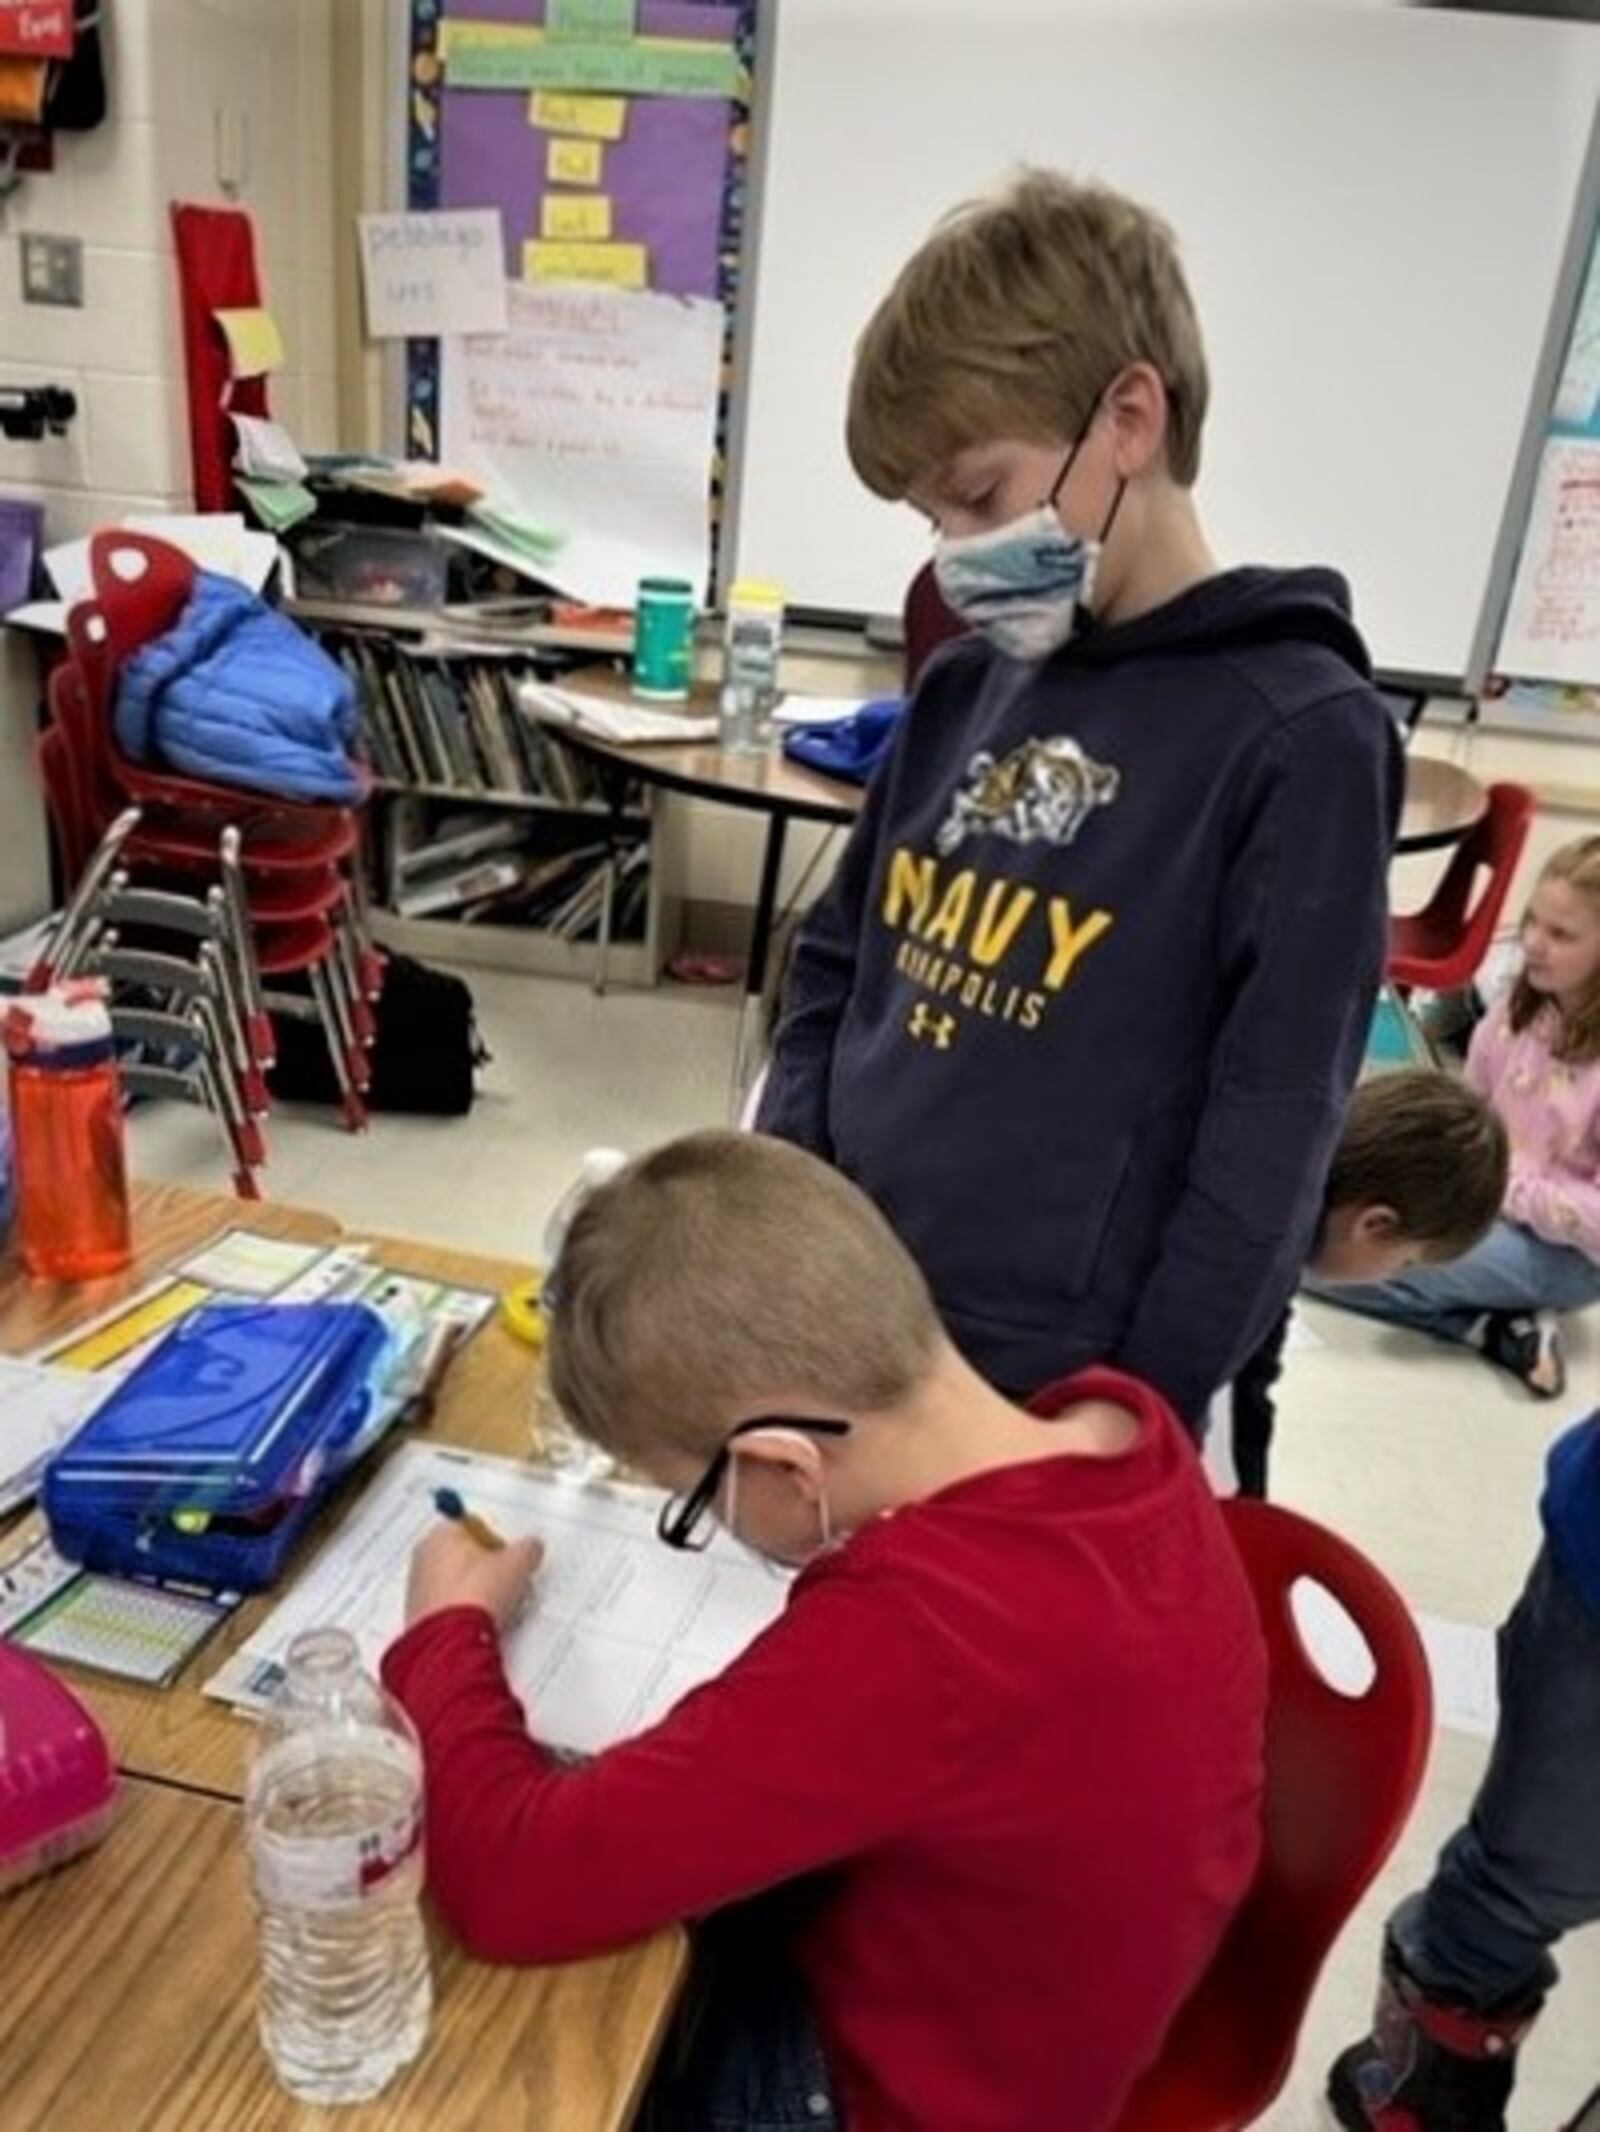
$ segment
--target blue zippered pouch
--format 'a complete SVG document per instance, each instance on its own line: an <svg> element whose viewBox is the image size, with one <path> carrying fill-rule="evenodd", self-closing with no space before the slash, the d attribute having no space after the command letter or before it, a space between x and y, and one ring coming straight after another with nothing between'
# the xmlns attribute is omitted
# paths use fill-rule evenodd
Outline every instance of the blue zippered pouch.
<svg viewBox="0 0 1600 2132"><path fill-rule="evenodd" d="M180 1323L63 1445L46 1467L41 1501L59 1552L101 1573L180 1579L218 1589L257 1590L276 1578L300 1531L343 1468L369 1412L371 1384L389 1338L381 1318L361 1303L216 1303L203 1305Z"/></svg>

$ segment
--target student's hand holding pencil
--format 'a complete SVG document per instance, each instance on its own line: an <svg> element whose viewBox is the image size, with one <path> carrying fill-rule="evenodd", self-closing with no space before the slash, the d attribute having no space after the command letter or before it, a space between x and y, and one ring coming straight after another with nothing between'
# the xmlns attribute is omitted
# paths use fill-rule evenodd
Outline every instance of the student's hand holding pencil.
<svg viewBox="0 0 1600 2132"><path fill-rule="evenodd" d="M469 1516L445 1514L412 1553L405 1612L408 1626L429 1614L459 1606L480 1606L490 1614L499 1630L504 1632L523 1612L544 1553L543 1543L532 1537L500 1539L495 1533L487 1540L475 1530Z"/></svg>

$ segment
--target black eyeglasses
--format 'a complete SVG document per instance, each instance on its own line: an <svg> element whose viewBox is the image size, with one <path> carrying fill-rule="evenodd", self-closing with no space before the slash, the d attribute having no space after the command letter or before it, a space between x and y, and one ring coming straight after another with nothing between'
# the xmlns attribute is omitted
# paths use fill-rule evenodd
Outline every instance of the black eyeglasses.
<svg viewBox="0 0 1600 2132"><path fill-rule="evenodd" d="M771 1415L752 1418L737 1425L721 1444L698 1481L689 1490L672 1495L664 1503L658 1518L658 1537L668 1546L679 1551L703 1551L710 1543L715 1528L708 1514L721 1488L733 1454L732 1447L739 1437L766 1429L787 1429L815 1436L838 1438L850 1433L851 1424L841 1419Z"/></svg>

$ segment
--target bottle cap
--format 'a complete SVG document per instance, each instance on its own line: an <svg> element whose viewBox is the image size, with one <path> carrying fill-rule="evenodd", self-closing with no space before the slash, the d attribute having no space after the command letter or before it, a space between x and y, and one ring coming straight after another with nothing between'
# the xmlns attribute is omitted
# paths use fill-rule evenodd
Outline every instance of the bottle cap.
<svg viewBox="0 0 1600 2132"><path fill-rule="evenodd" d="M786 597L784 587L772 582L741 578L732 585L730 596L730 605L756 606L782 608Z"/></svg>
<svg viewBox="0 0 1600 2132"><path fill-rule="evenodd" d="M5 1015L5 1044L13 1058L110 1043L112 1028L105 982L101 979L77 980L14 1000Z"/></svg>
<svg viewBox="0 0 1600 2132"><path fill-rule="evenodd" d="M586 1190L594 1190L608 1182L626 1167L630 1158L621 1150L603 1146L590 1149L582 1156L579 1172L579 1181Z"/></svg>

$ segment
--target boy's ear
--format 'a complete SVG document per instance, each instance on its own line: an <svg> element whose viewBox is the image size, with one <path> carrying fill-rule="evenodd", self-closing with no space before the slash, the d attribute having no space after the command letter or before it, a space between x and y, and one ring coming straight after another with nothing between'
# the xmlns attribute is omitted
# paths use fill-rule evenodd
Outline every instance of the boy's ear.
<svg viewBox="0 0 1600 2132"><path fill-rule="evenodd" d="M823 1464L821 1450L816 1440L799 1431L775 1427L758 1430L737 1439L730 1447L733 1456L781 1470L795 1481L804 1493L814 1498L820 1494L823 1484Z"/></svg>
<svg viewBox="0 0 1600 2132"><path fill-rule="evenodd" d="M1400 1214L1393 1208L1381 1202L1360 1208L1352 1225L1354 1236L1360 1240L1376 1243L1392 1243L1404 1234Z"/></svg>
<svg viewBox="0 0 1600 2132"><path fill-rule="evenodd" d="M1131 364L1114 380L1105 397L1105 407L1112 421L1116 470L1123 479L1132 479L1159 462L1164 450L1168 418L1166 389L1156 368L1144 360Z"/></svg>

